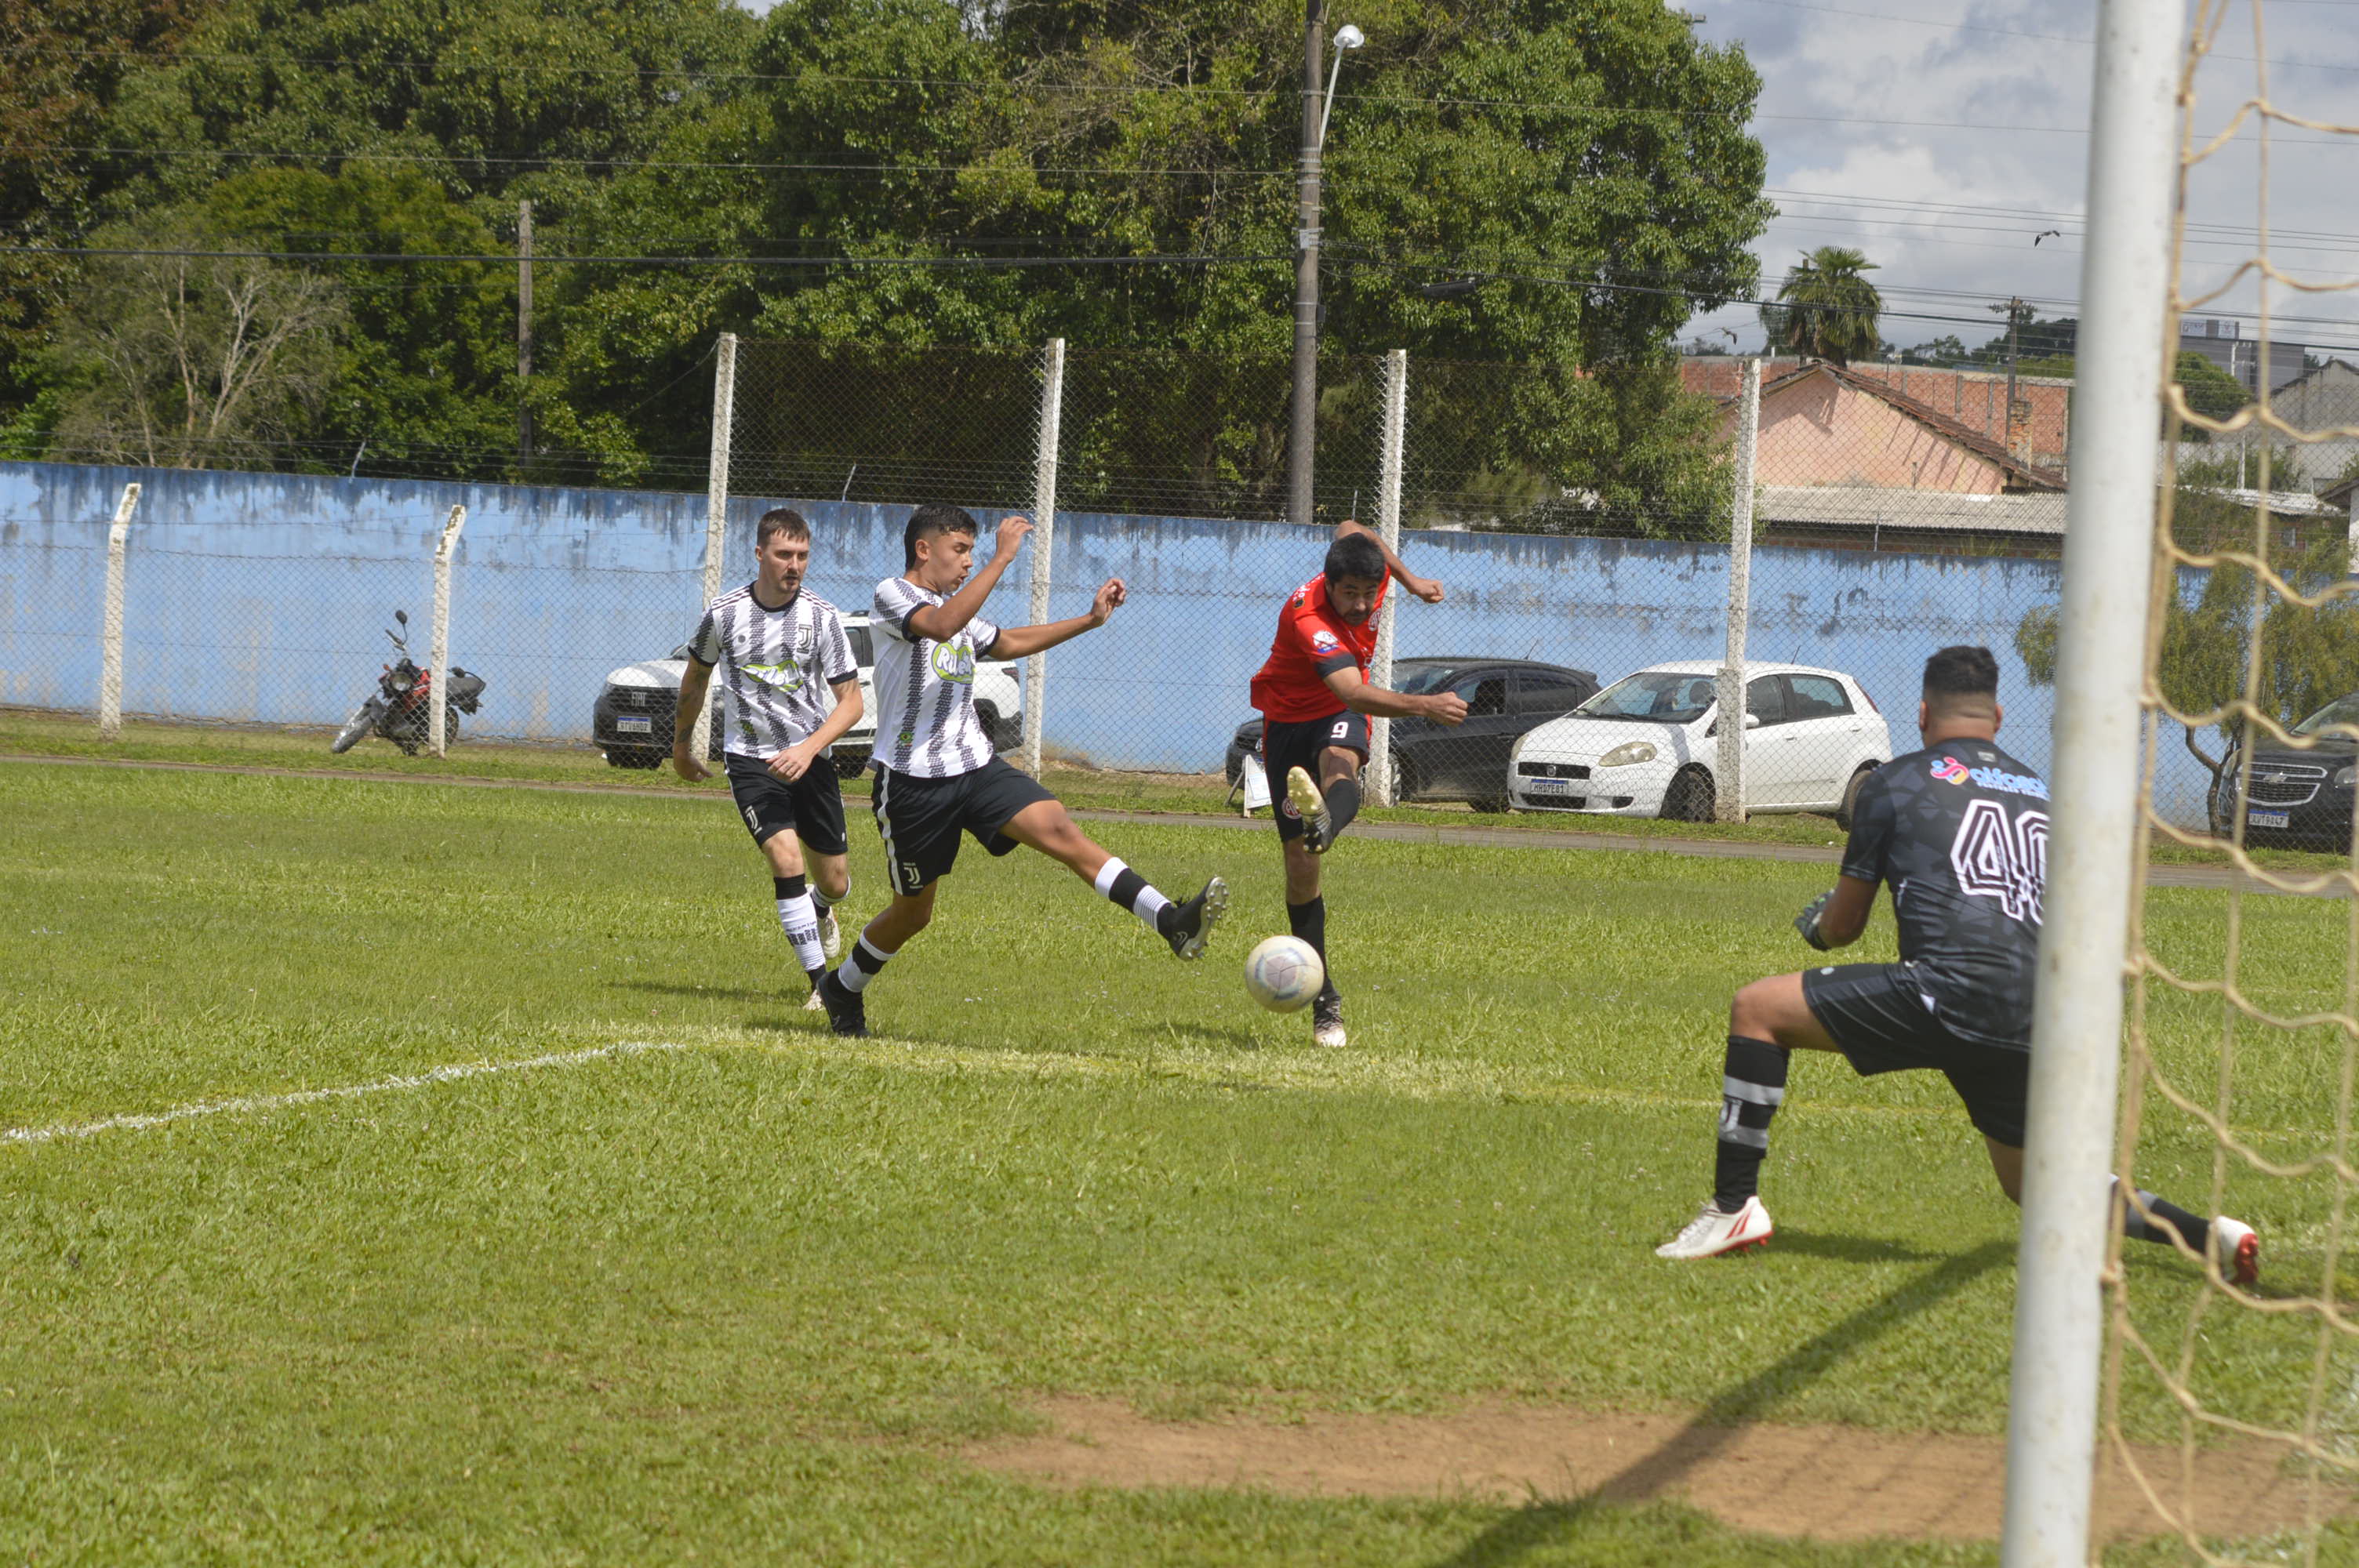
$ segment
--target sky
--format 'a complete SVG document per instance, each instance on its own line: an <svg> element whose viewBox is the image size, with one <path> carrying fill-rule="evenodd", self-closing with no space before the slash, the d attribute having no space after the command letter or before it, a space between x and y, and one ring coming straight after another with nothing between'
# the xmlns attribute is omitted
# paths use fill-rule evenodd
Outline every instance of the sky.
<svg viewBox="0 0 2359 1568"><path fill-rule="evenodd" d="M1804 249L1836 243L1865 252L1887 306L1883 335L1904 348L1952 333L1973 348L2004 329L1991 305L2019 294L2044 316L2071 315L2079 289L2095 3L2086 0L1683 0L1705 39L1741 44L1765 81L1754 129L1767 153L1767 193L1781 211L1758 244L1765 292L1772 292ZM2231 0L2196 84L2195 126L2208 136L2264 90L2279 111L2359 128L2359 0ZM2279 124L2271 134L2267 211L2276 265L2309 281L2359 284L2359 137ZM2250 126L2190 177L2184 291L2190 299L2220 287L2256 253L2264 204L2257 137ZM2279 287L2271 291L2272 335L2359 361L2359 292L2299 295ZM1695 319L1690 333L1755 350L1764 337L1755 308L1734 307ZM2255 333L2260 296L2250 279L2233 285L2209 313L2243 316L2244 335Z"/></svg>

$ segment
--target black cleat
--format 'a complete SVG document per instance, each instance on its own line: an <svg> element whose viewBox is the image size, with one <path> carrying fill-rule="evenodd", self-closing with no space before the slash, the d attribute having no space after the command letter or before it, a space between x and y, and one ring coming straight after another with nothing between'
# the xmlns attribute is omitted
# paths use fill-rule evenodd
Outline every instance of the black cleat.
<svg viewBox="0 0 2359 1568"><path fill-rule="evenodd" d="M1224 881L1217 875L1209 880L1198 894L1180 903L1169 906L1161 928L1176 957L1183 960L1193 960L1202 954L1212 931L1228 907L1229 891Z"/></svg>
<svg viewBox="0 0 2359 1568"><path fill-rule="evenodd" d="M842 1037L864 1038L869 1034L864 1017L864 1002L861 993L851 990L831 971L820 982L816 994L828 1015L833 1033Z"/></svg>
<svg viewBox="0 0 2359 1568"><path fill-rule="evenodd" d="M1343 1047L1348 1043L1343 1019L1342 999L1339 994L1330 992L1314 999L1312 1016L1314 1044L1326 1047Z"/></svg>

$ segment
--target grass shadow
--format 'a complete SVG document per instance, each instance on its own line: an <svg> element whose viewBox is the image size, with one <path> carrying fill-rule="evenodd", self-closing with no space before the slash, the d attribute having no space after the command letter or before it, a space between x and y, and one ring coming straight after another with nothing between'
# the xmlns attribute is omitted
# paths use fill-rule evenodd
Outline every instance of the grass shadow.
<svg viewBox="0 0 2359 1568"><path fill-rule="evenodd" d="M1779 1254L1790 1254L1857 1263L1898 1262L1930 1262L1947 1258L1947 1254L1923 1251L1896 1240L1837 1235L1821 1235L1779 1227L1771 1245Z"/></svg>
<svg viewBox="0 0 2359 1568"><path fill-rule="evenodd" d="M1757 1420L1799 1385L1813 1381L1848 1355L1963 1289L2015 1256L2013 1241L1993 1241L1921 1272L1718 1395L1674 1438L1575 1499L1536 1502L1507 1515L1438 1564L1436 1568L1501 1568L1536 1549L1559 1543L1584 1512L1583 1503L1598 1499L1638 1503L1656 1498L1723 1448L1745 1424Z"/></svg>
<svg viewBox="0 0 2359 1568"><path fill-rule="evenodd" d="M1240 1027L1222 1027L1190 1022L1165 1022L1161 1027L1161 1033L1180 1042L1218 1046L1237 1050L1259 1052L1263 1044L1253 1031Z"/></svg>
<svg viewBox="0 0 2359 1568"><path fill-rule="evenodd" d="M710 986L648 980L612 980L604 983L609 989L625 989L691 999L763 1002L777 1002L790 1000L785 989L771 989L745 987ZM791 997L792 1005L799 1007L808 989L803 987L803 977L797 975L795 980L801 992Z"/></svg>

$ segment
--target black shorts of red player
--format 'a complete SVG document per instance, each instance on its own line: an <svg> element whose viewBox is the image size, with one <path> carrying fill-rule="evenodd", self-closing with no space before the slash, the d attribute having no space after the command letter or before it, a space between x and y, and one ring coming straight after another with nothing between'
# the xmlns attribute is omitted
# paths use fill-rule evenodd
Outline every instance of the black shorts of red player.
<svg viewBox="0 0 2359 1568"><path fill-rule="evenodd" d="M1273 816L1282 841L1301 838L1306 827L1287 798L1286 779L1290 767L1300 766L1315 781L1321 780L1321 754L1330 748L1340 748L1354 752L1364 767L1371 752L1368 722L1364 715L1346 709L1319 719L1292 722L1269 722L1265 725L1262 757L1274 806Z"/></svg>

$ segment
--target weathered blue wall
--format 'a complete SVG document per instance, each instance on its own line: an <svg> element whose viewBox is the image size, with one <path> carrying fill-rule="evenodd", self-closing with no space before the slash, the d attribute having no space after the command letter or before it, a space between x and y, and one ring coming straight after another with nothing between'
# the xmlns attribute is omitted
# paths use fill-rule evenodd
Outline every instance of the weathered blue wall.
<svg viewBox="0 0 2359 1568"><path fill-rule="evenodd" d="M431 550L451 504L469 508L454 574L452 658L489 682L475 733L582 740L601 679L613 666L663 654L687 637L698 615L706 506L701 495L0 463L0 702L76 708L95 704L105 527L126 480L145 487L128 556L125 710L240 720L336 723L370 687L387 649L379 629L403 606L421 631L431 604ZM1280 596L1317 572L1324 535L1283 524L1071 514L1058 519L1052 613L1080 614L1104 577L1125 577L1133 597L1113 623L1050 656L1048 741L1111 767L1200 771L1217 765L1228 732L1246 715L1245 683L1266 652ZM1607 680L1655 662L1720 656L1728 556L1723 546L1453 533L1412 535L1404 547L1414 568L1445 582L1446 603L1401 605L1399 652L1525 655L1588 668ZM1761 547L1755 554L1752 656L1839 667L1862 679L1908 747L1922 658L1945 643L1985 643L2001 656L2009 746L2038 768L2049 762L2049 696L2026 680L2011 641L2024 612L2057 598L2055 562ZM848 609L864 608L876 580L899 569L902 506L798 502L815 526L813 588ZM747 497L730 504L729 582L746 575L754 519L778 498ZM2182 816L2198 809L2192 765L2175 759L2165 780L2165 807ZM990 607L996 619L1023 620L1029 580L1019 567Z"/></svg>

